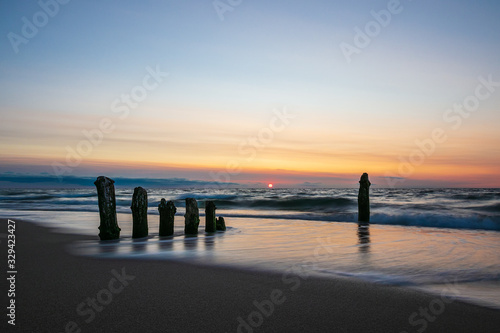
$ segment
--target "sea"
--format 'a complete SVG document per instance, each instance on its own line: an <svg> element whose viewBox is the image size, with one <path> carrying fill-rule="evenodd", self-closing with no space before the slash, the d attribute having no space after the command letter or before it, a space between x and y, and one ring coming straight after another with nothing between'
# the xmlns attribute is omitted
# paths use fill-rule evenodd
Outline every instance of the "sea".
<svg viewBox="0 0 500 333"><path fill-rule="evenodd" d="M358 279L379 284L422 290L442 298L456 299L500 310L500 189L424 189L396 189L370 188L371 217L369 225L357 223L357 189L281 189L277 188L241 189L186 189L156 188L148 189L148 213L149 237L132 240L132 219L130 207L134 188L116 188L116 197L118 223L121 230L121 238L116 241L102 241L98 240L99 212L95 187L74 189L0 189L0 217L12 219L23 219L54 228L55 232L68 232L91 236L89 240L69 245L68 251L77 255L105 258L128 258L138 260L168 260L282 273L284 280L294 275L303 279L314 276L336 279L341 278ZM159 222L158 205L162 198L174 201L177 208L174 237L158 237ZM196 198L200 211L200 227L198 236L187 236L183 234L186 198ZM226 232L204 233L204 207L206 201L213 201L217 208L217 216L223 216L228 228Z"/></svg>

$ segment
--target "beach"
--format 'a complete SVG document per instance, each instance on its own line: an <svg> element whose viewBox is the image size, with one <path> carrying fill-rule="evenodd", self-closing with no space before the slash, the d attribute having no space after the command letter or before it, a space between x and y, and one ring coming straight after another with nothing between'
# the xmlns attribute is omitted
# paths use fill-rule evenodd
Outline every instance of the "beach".
<svg viewBox="0 0 500 333"><path fill-rule="evenodd" d="M0 260L2 264L0 332L107 332L287 332L500 332L500 135L497 127L500 121L500 2L402 1L188 1L38 1L2 1L0 86Z"/></svg>
<svg viewBox="0 0 500 333"><path fill-rule="evenodd" d="M165 260L146 259L140 260L75 256L68 252L71 243L97 240L97 236L74 235L51 231L32 223L16 220L16 255L18 271L16 285L16 328L2 321L2 330L27 332L154 332L292 332L419 332L494 332L500 325L499 311L457 301L444 302L440 297L401 287L380 285L354 279L329 279L313 276L290 275L284 280L283 274L264 271L202 265ZM1 290L8 288L4 279ZM413 314L413 327L409 321ZM1 249L6 253L5 242ZM435 316L431 310L440 312Z"/></svg>

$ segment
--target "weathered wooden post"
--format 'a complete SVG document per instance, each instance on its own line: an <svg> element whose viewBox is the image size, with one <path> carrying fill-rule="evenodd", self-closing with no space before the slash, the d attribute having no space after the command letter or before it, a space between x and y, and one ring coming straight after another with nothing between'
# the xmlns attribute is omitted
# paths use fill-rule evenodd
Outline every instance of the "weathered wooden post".
<svg viewBox="0 0 500 333"><path fill-rule="evenodd" d="M206 201L205 206L205 213L206 221L205 232L216 232L216 207L213 201Z"/></svg>
<svg viewBox="0 0 500 333"><path fill-rule="evenodd" d="M369 192L369 188L371 184L368 178L368 173L363 173L359 182L360 186L358 196L358 222L370 222L370 213Z"/></svg>
<svg viewBox="0 0 500 333"><path fill-rule="evenodd" d="M94 183L97 189L97 198L99 206L99 216L101 221L99 227L99 238L102 240L120 239L120 230L116 217L116 204L114 180L100 175Z"/></svg>
<svg viewBox="0 0 500 333"><path fill-rule="evenodd" d="M226 227L224 218L221 216L219 216L216 222L216 230L222 231L226 231Z"/></svg>
<svg viewBox="0 0 500 333"><path fill-rule="evenodd" d="M115 181L111 179L100 175L94 183L97 189L98 197L98 202L100 217L99 236L101 240L109 240L118 239L120 235L120 229L117 224L116 205L114 182Z"/></svg>
<svg viewBox="0 0 500 333"><path fill-rule="evenodd" d="M176 212L176 208L172 200L167 202L163 197L160 203L158 209L160 215L159 236L169 236L173 235L174 231L174 216Z"/></svg>
<svg viewBox="0 0 500 333"><path fill-rule="evenodd" d="M132 238L140 238L148 236L148 230L147 213L148 205L147 194L146 190L141 187L135 187L131 207L133 218L133 231Z"/></svg>
<svg viewBox="0 0 500 333"><path fill-rule="evenodd" d="M185 234L196 234L198 233L199 219L199 211L197 203L195 199L193 198L187 198L185 199L186 203L186 212L184 216L185 216Z"/></svg>

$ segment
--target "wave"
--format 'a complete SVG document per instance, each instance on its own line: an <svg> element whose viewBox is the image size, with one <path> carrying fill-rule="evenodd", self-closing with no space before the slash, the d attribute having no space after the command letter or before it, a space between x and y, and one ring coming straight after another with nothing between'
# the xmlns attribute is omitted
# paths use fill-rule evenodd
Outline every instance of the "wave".
<svg viewBox="0 0 500 333"><path fill-rule="evenodd" d="M205 190L197 191L193 190L163 189L149 191L149 212L155 215L161 197L174 201L175 205L181 208L185 207L185 198L192 197L198 200L200 214L204 212L205 201L210 200L215 203L219 211L223 210L226 216L238 217L295 219L334 222L357 222L357 190L351 189L286 190L239 189L209 191ZM372 224L381 224L426 227L455 228L493 230L500 230L500 202L498 189L377 189L373 191L371 203L372 212L371 219ZM93 189L83 190L74 189L68 190L52 190L21 189L17 190L0 190L0 209L10 210L71 211L83 211L94 212L98 210L97 195ZM129 213L132 197L132 189L118 189L116 193L117 212Z"/></svg>
<svg viewBox="0 0 500 333"><path fill-rule="evenodd" d="M463 216L459 216L436 214L390 214L374 213L370 219L370 223L375 224L410 226L442 228L463 229L474 229L500 231L500 217L492 217L479 215Z"/></svg>
<svg viewBox="0 0 500 333"><path fill-rule="evenodd" d="M295 211L312 212L316 211L321 212L333 212L342 209L344 210L349 207L353 207L358 204L354 200L346 198L316 197L307 197L293 196L286 198L275 196L264 198L252 199L230 198L213 200L218 208L234 208L251 209L274 210L282 210Z"/></svg>
<svg viewBox="0 0 500 333"><path fill-rule="evenodd" d="M19 201L27 202L28 201L32 202L53 200L71 198L76 198L74 199L83 198L90 198L95 197L97 200L97 193L90 193L86 192L82 193L69 193L65 192L61 193L46 193L45 191L41 193L38 191L23 191L2 191L0 195L0 200Z"/></svg>
<svg viewBox="0 0 500 333"><path fill-rule="evenodd" d="M500 231L500 217L488 217L477 215L463 217L459 216L442 215L434 214L390 214L376 213L371 215L370 224L387 225L393 225L417 227L445 228L450 229L464 229L479 230ZM338 222L357 223L357 213L353 212L347 212L331 214L325 213L302 213L280 214L250 213L234 213L229 211L223 216L232 217L257 218L266 219L303 220L329 222Z"/></svg>
<svg viewBox="0 0 500 333"><path fill-rule="evenodd" d="M450 198L455 200L474 201L481 201L496 200L500 197L500 193L483 193L469 194L466 193L462 194L456 194L451 196Z"/></svg>
<svg viewBox="0 0 500 333"><path fill-rule="evenodd" d="M250 203L248 207L255 208L261 208L285 210L304 211L317 211L315 210L325 211L357 205L356 201L346 198L317 197L313 198L293 197L292 198L272 200L255 200Z"/></svg>
<svg viewBox="0 0 500 333"><path fill-rule="evenodd" d="M479 210L482 211L489 212L500 213L500 203L493 203L493 204L481 206L477 206L469 207L469 209Z"/></svg>
<svg viewBox="0 0 500 333"><path fill-rule="evenodd" d="M97 200L97 193L58 193L53 195L60 198L90 198L95 197Z"/></svg>
<svg viewBox="0 0 500 333"><path fill-rule="evenodd" d="M485 272L481 273L473 270L455 271L447 271L431 274L413 274L413 272L407 272L407 275L403 275L404 271L399 270L398 274L391 272L386 273L374 271L357 272L343 271L328 269L319 269L317 272L325 274L343 277L355 278L380 284L404 286L447 285L451 283L455 284L462 283L489 282L497 282L500 278L500 274L490 273Z"/></svg>
<svg viewBox="0 0 500 333"><path fill-rule="evenodd" d="M320 197L309 197L293 196L286 198L275 196L271 196L264 198L249 198L233 195L203 195L183 194L173 199L176 207L185 207L184 198L194 198L198 201L198 205L201 209L205 207L205 201L210 200L220 209L236 208L245 209L282 210L312 212L316 211L321 212L333 212L350 207L355 207L358 203L352 199L344 198ZM130 205L132 199L117 199L117 205ZM160 200L150 200L148 202L148 207L157 207Z"/></svg>
<svg viewBox="0 0 500 333"><path fill-rule="evenodd" d="M500 231L500 217L491 217L479 215L463 216L456 216L432 214L395 214L373 213L370 219L370 224L385 225L392 225L412 227L458 229L484 230L491 231ZM357 212L348 211L331 213L323 212L308 212L276 211L270 214L271 210L248 210L242 211L227 209L218 214L228 218L278 219L289 220L315 221L329 223L357 223ZM98 212L98 205L77 205L67 206L62 209L60 205L50 205L48 206L29 206L19 207L13 210L28 211L63 211L86 212ZM130 209L128 205L117 206L117 213L130 214ZM147 213L150 215L158 215L156 208L151 206ZM179 212L176 215L177 223L181 223L183 213ZM204 216L203 210L200 210L200 216ZM10 210L6 206L5 209Z"/></svg>
<svg viewBox="0 0 500 333"><path fill-rule="evenodd" d="M49 194L33 194L28 193L24 194L15 194L4 196L0 196L0 200L4 201L17 202L35 202L39 201L56 199L58 197L57 196Z"/></svg>
<svg viewBox="0 0 500 333"><path fill-rule="evenodd" d="M208 194L184 193L186 194L183 194L179 195L173 199L175 201L180 200L184 200L187 198L194 198L197 200L233 200L238 199L238 196L233 194L216 194L212 195Z"/></svg>

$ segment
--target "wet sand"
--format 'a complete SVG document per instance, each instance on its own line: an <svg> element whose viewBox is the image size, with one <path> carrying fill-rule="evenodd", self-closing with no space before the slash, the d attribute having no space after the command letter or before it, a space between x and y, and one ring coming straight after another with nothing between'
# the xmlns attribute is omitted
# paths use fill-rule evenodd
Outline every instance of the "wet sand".
<svg viewBox="0 0 500 333"><path fill-rule="evenodd" d="M327 279L288 274L285 279L282 274L152 260L102 259L74 256L67 252L68 244L75 241L98 238L85 236L56 233L32 223L16 220L16 314L15 327L7 324L8 286L5 277L0 285L4 312L0 330L26 332L403 332L495 332L500 326L500 311L451 300L443 301L440 297L398 287L383 286L350 279ZM1 249L4 271L7 258L7 238L1 238ZM7 220L1 219L1 233L6 233Z"/></svg>

